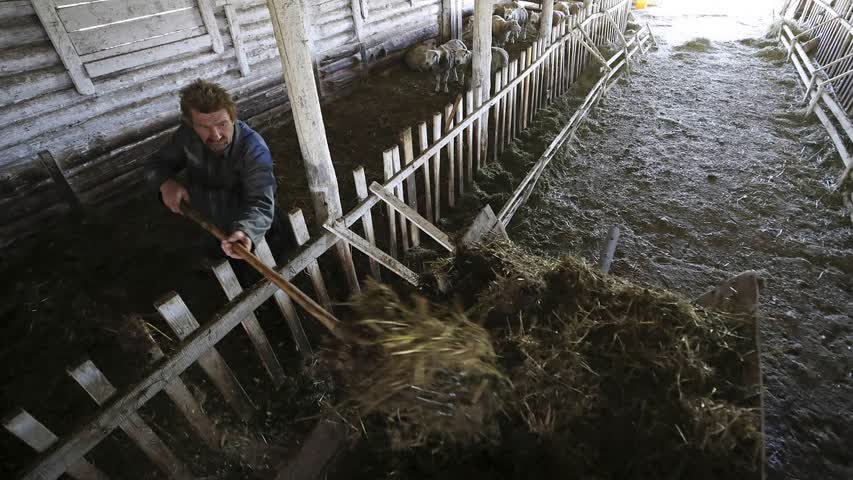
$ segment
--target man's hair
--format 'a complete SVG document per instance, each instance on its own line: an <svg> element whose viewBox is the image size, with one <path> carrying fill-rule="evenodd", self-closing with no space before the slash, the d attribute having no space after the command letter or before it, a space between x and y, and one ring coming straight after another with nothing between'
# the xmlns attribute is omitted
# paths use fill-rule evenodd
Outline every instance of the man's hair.
<svg viewBox="0 0 853 480"><path fill-rule="evenodd" d="M236 122L236 105L227 91L217 84L200 79L197 79L187 86L180 90L180 105L183 119L188 125L192 124L191 109L201 113L212 113L221 110L226 110L231 120Z"/></svg>

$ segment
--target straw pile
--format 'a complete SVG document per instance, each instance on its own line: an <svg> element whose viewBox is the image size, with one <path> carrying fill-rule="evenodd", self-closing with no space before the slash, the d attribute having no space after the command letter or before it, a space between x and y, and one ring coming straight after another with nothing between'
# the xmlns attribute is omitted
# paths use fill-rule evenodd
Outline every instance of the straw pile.
<svg viewBox="0 0 853 480"><path fill-rule="evenodd" d="M388 440L392 448L423 446L391 457L379 453L363 462L394 462L383 469L465 475L462 468L489 469L493 478L521 478L512 473L524 472L523 478L577 475L582 478L746 478L755 476L762 445L755 372L749 369L756 331L754 319L698 309L677 295L606 276L577 258L545 259L528 254L507 242L461 252L455 260L435 262L451 280L460 299L468 299L466 318L456 310L433 306L418 298L410 307L386 286L372 285L356 304L364 328L378 344L372 351L352 349L338 354L341 377L349 397L344 415L368 435L380 428L389 436L377 444L374 435L370 452Z"/></svg>
<svg viewBox="0 0 853 480"><path fill-rule="evenodd" d="M593 477L659 478L667 476L692 478L714 472L714 478L743 478L756 469L762 446L756 379L743 380L750 366L746 359L754 349L755 325L753 318L700 310L674 293L646 288L615 277L605 276L578 258L568 257L558 261L531 256L511 244L501 243L461 255L455 264L460 279L488 269L492 271L491 284L469 311L473 320L483 322L496 332L499 362L513 386L505 397L506 410L515 421L505 427L527 430L560 470Z"/></svg>

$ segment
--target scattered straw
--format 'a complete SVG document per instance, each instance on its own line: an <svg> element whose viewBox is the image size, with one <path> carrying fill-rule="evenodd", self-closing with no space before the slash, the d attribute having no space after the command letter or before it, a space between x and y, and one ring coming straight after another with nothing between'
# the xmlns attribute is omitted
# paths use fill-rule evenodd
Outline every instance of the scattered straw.
<svg viewBox="0 0 853 480"><path fill-rule="evenodd" d="M424 444L428 439L446 441L465 441L487 435L489 430L487 423L492 422L500 405L499 398L492 393L504 380L496 366L496 357L489 334L484 328L469 321L460 313L448 309L430 306L426 299L415 296L413 305L405 304L390 287L371 282L355 303L359 318L358 327L364 337L370 339L371 347L351 347L337 352L337 368L342 383L349 395L340 409L360 418L376 412L384 419L394 448L401 448Z"/></svg>

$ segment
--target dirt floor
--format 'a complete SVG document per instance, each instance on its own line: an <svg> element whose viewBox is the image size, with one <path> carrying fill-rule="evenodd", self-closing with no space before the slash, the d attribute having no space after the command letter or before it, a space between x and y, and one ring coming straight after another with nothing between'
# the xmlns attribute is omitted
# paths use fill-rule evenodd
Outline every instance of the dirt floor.
<svg viewBox="0 0 853 480"><path fill-rule="evenodd" d="M661 44L660 50L635 67L634 74L620 81L583 130L577 156L565 149L545 174L537 194L517 214L509 230L510 236L536 253L559 255L569 252L596 261L610 225L619 225L623 231L612 273L696 297L714 283L747 269L759 270L767 280L762 295L763 358L766 392L766 423L769 478L853 478L853 349L853 228L839 196L830 189L842 166L817 120L801 115L800 92L792 66L779 64L779 53L767 48L772 42L734 40L747 38L737 33L721 41L685 41L690 37L672 27L680 18L650 9L648 17Z"/></svg>

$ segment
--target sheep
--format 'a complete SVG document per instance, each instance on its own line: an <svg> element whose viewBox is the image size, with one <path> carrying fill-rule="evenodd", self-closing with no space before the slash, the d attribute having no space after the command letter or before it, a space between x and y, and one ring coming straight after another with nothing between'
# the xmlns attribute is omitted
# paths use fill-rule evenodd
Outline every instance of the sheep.
<svg viewBox="0 0 853 480"><path fill-rule="evenodd" d="M498 46L502 47L508 43L513 43L522 30L517 21L513 20L506 20L499 16L496 15L492 17L492 29L493 43Z"/></svg>

